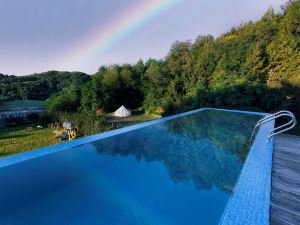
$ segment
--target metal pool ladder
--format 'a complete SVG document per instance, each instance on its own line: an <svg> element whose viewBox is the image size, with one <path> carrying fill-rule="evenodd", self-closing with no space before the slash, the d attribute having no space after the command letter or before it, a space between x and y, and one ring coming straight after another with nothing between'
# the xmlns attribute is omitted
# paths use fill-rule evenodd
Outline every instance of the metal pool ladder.
<svg viewBox="0 0 300 225"><path fill-rule="evenodd" d="M252 139L257 128L263 124L268 122L272 120L276 120L278 118L283 117L287 117L291 119L286 123L277 127L276 127L269 132L268 139L268 141L271 137L276 135L287 131L290 130L296 126L297 122L295 117L293 113L289 111L283 110L284 111L280 111L265 117L258 121L253 131L250 139L250 143L252 143Z"/></svg>

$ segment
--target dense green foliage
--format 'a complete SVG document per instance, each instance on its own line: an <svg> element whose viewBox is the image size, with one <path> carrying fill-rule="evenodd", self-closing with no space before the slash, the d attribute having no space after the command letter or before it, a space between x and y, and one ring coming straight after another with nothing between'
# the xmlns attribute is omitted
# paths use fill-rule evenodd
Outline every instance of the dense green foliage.
<svg viewBox="0 0 300 225"><path fill-rule="evenodd" d="M272 7L268 10L261 20L254 23L250 22L241 25L216 39L211 36L199 36L195 41L175 42L164 60L149 60L145 62L140 61L133 65L122 65L102 66L89 82L80 87L73 87L51 98L48 102L49 110L88 111L102 108L108 111L114 110L122 104L131 108L141 105L148 111L161 111L167 114L183 110L206 106L230 108L248 109L262 111L273 111L279 109L286 108L300 114L299 104L300 66L300 0L287 2L280 14L274 14Z"/></svg>
<svg viewBox="0 0 300 225"><path fill-rule="evenodd" d="M61 111L90 113L100 109L107 111L113 111L122 104L131 109L142 105L146 111L168 114L205 106L237 109L245 109L269 112L281 109L290 109L300 117L300 0L292 0L282 7L282 13L275 14L271 7L259 21L246 23L234 28L229 32L216 39L210 35L197 37L194 41L174 42L167 56L161 60L150 59L145 62L140 60L135 64L101 66L96 74L92 76L90 80L83 76L78 75L80 82L75 82L68 86L63 82L52 84L45 84L33 86L33 89L42 89L46 85L53 87L49 93L59 90L61 91L48 99L46 106L49 112ZM24 96L20 86L19 97ZM2 87L2 96L7 96L3 91ZM13 79L26 79L22 77Z"/></svg>
<svg viewBox="0 0 300 225"><path fill-rule="evenodd" d="M299 87L294 86L290 85L284 85L279 88L269 88L266 84L258 83L253 83L247 82L242 84L232 85L228 85L228 86L216 89L200 89L197 94L196 97L186 98L182 101L180 109L184 111L191 109L202 107L208 107L238 109L260 111L262 110L268 112L277 111L283 109L288 109L294 112L299 114L300 102L300 91Z"/></svg>
<svg viewBox="0 0 300 225"><path fill-rule="evenodd" d="M66 72L51 71L43 73L24 76L12 76L0 74L0 102L16 100L28 99L35 100L44 100L48 98L52 94L62 90L68 87L72 84L78 86L90 79L90 76L83 73L77 72Z"/></svg>
<svg viewBox="0 0 300 225"><path fill-rule="evenodd" d="M57 112L54 116L57 122L58 121L65 121L66 118L70 119L76 126L79 130L77 132L77 137L80 136L86 136L94 134L99 133L113 129L112 125L104 122L104 121L103 117L94 115L89 115L85 114L75 113Z"/></svg>

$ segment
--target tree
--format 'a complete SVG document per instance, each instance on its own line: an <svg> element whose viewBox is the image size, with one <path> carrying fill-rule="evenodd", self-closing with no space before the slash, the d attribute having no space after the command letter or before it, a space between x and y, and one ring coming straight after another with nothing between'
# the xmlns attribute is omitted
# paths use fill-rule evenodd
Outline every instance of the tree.
<svg viewBox="0 0 300 225"><path fill-rule="evenodd" d="M249 55L246 60L244 66L245 75L247 76L247 80L249 81L262 82L266 82L267 76L267 58L264 46L260 43L257 43L253 50Z"/></svg>
<svg viewBox="0 0 300 225"><path fill-rule="evenodd" d="M146 111L168 114L175 113L179 110L207 106L215 107L247 109L263 111L270 111L278 107L290 109L299 114L300 76L300 0L292 0L285 5L282 12L275 14L271 6L262 18L255 22L247 22L233 28L228 32L215 39L212 35L199 36L193 41L176 41L165 58L160 60L149 59L144 63L141 59L135 64L130 64L103 66L91 77L78 73L61 72L51 71L41 75L37 74L29 77L20 77L0 75L0 100L12 99L45 97L57 92L61 93L50 98L49 105L61 110L83 111L87 113L94 113L98 109L113 111L121 105L134 109L143 106ZM24 87L20 85L21 81Z"/></svg>
<svg viewBox="0 0 300 225"><path fill-rule="evenodd" d="M274 10L272 6L270 6L264 15L262 19L267 20L271 20L274 16L275 15Z"/></svg>

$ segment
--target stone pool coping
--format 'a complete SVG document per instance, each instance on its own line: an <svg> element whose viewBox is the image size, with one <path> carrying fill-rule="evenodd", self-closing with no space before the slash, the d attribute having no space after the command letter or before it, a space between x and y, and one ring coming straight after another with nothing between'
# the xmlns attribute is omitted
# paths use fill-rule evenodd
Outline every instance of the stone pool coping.
<svg viewBox="0 0 300 225"><path fill-rule="evenodd" d="M272 152L273 148L272 142L274 141L266 142L268 133L274 126L274 120L261 126L252 145L240 175L233 192L228 202L219 224L240 224L244 225L249 224L253 225L258 224L264 225L269 223L269 210L270 202L271 180ZM246 111L208 108L199 109L159 119L141 123L126 127L93 135L75 140L41 148L17 154L3 158L0 158L0 168L28 160L64 150L116 135L145 127L181 117L206 110L214 110L264 116L268 114L264 113Z"/></svg>

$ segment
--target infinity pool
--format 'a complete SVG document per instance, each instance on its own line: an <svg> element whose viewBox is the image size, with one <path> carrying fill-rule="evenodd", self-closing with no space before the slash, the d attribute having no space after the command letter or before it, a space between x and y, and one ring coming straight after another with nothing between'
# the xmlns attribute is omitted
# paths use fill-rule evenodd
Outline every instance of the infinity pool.
<svg viewBox="0 0 300 225"><path fill-rule="evenodd" d="M71 225L75 224L128 225L175 225L218 224L237 181L250 148L249 140L254 126L261 116L251 114L214 110L206 110L160 122L67 149L33 157L15 163L0 167L0 224L4 225L35 224Z"/></svg>

